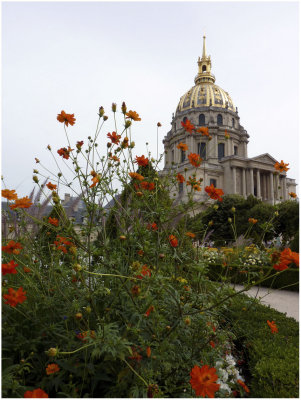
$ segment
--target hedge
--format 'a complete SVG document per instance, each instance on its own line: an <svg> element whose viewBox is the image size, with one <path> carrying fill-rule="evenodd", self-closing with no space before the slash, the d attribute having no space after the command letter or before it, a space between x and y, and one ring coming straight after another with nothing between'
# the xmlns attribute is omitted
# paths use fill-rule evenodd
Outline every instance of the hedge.
<svg viewBox="0 0 301 400"><path fill-rule="evenodd" d="M267 306L260 304L258 300L250 298L243 294L234 297L230 305L226 311L226 318L230 324L233 332L235 334L237 343L243 348L247 361L250 378L248 385L250 392L249 396L253 398L299 398L299 324L292 318L288 318L283 314ZM278 328L278 333L272 334L266 320L275 321Z"/></svg>
<svg viewBox="0 0 301 400"><path fill-rule="evenodd" d="M271 278L267 278L260 286L276 289L281 289L299 292L299 268L290 268L286 270ZM209 279L216 281L220 281L222 277L226 277L232 283L240 284L247 283L248 279L248 274L239 273L238 268L241 269L241 267L236 265L230 266L225 267L220 264L208 264L208 275ZM262 269L265 275L271 268L270 266L252 266L251 270L249 265L249 273L253 271L258 273ZM251 281L257 281L259 277L251 277ZM270 275L274 274L276 271L272 269ZM242 268L246 268L245 266Z"/></svg>

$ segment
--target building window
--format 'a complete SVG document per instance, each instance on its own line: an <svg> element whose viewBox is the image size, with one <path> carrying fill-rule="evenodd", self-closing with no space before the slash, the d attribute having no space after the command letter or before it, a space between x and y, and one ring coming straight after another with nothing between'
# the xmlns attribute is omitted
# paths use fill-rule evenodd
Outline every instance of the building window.
<svg viewBox="0 0 301 400"><path fill-rule="evenodd" d="M184 162L186 157L185 152L186 151L181 150L181 162Z"/></svg>
<svg viewBox="0 0 301 400"><path fill-rule="evenodd" d="M199 124L200 126L204 126L205 124L205 115L204 114L200 114L199 117Z"/></svg>
<svg viewBox="0 0 301 400"><path fill-rule="evenodd" d="M236 146L234 146L234 155L238 155L238 147Z"/></svg>
<svg viewBox="0 0 301 400"><path fill-rule="evenodd" d="M212 183L215 188L216 186L216 179L211 179L210 177L210 186Z"/></svg>
<svg viewBox="0 0 301 400"><path fill-rule="evenodd" d="M184 124L187 120L187 117L184 117L183 120Z"/></svg>
<svg viewBox="0 0 301 400"><path fill-rule="evenodd" d="M172 150L171 155L171 162L174 162L174 150Z"/></svg>
<svg viewBox="0 0 301 400"><path fill-rule="evenodd" d="M232 120L232 127L235 127L235 121L233 117Z"/></svg>
<svg viewBox="0 0 301 400"><path fill-rule="evenodd" d="M183 189L184 185L183 187L183 182L180 182L179 185L179 193L183 193Z"/></svg>
<svg viewBox="0 0 301 400"><path fill-rule="evenodd" d="M219 143L218 146L218 158L219 160L224 157L225 153L225 147L224 143Z"/></svg>
<svg viewBox="0 0 301 400"><path fill-rule="evenodd" d="M202 157L200 158L206 159L206 143L205 143L201 142L203 143L198 143L198 154Z"/></svg>
<svg viewBox="0 0 301 400"><path fill-rule="evenodd" d="M206 66L204 64L202 67L202 72L206 72Z"/></svg>
<svg viewBox="0 0 301 400"><path fill-rule="evenodd" d="M217 125L223 125L223 118L221 114L218 114L217 117Z"/></svg>

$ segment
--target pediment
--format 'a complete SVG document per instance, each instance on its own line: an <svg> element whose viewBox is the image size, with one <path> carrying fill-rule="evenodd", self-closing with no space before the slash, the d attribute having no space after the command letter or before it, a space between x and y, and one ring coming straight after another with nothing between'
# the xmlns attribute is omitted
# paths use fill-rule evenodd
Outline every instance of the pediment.
<svg viewBox="0 0 301 400"><path fill-rule="evenodd" d="M277 160L272 157L272 156L267 153L263 154L255 157L253 157L249 160L252 160L267 163L274 165L277 161Z"/></svg>

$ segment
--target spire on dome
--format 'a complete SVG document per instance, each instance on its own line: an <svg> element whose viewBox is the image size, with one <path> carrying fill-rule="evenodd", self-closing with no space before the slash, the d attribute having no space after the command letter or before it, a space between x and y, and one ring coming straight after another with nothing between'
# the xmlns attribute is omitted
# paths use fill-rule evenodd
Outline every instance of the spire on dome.
<svg viewBox="0 0 301 400"><path fill-rule="evenodd" d="M206 83L214 83L215 81L215 77L211 72L211 60L210 56L207 56L206 51L206 44L205 42L206 36L203 36L203 49L202 58L198 57L198 74L195 78L195 84L200 84L201 82Z"/></svg>

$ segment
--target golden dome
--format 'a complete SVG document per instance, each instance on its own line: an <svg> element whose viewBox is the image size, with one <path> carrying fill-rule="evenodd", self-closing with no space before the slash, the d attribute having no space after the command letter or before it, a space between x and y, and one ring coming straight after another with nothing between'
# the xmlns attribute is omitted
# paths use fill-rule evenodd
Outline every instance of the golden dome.
<svg viewBox="0 0 301 400"><path fill-rule="evenodd" d="M231 98L228 93L215 84L215 76L211 72L211 58L206 53L205 36L203 36L203 49L202 58L199 57L198 62L198 73L195 79L195 86L182 96L177 108L177 112L185 111L191 109L210 106L228 109L235 112L235 108Z"/></svg>
<svg viewBox="0 0 301 400"><path fill-rule="evenodd" d="M178 112L185 111L191 109L210 106L228 109L235 112L235 108L231 98L228 93L218 86L211 83L202 83L194 86L186 93L182 96L179 102L177 110Z"/></svg>

